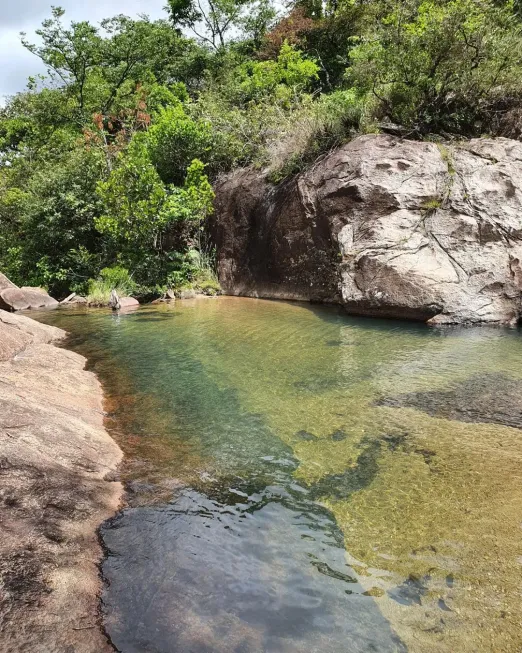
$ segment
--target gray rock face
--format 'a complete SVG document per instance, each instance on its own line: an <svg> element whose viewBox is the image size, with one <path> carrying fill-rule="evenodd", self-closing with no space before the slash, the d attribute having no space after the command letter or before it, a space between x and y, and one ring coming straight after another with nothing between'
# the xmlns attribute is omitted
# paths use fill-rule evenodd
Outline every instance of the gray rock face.
<svg viewBox="0 0 522 653"><path fill-rule="evenodd" d="M270 185L263 175L250 170L240 170L218 184L213 232L217 247L220 283L226 293L231 294L341 303L352 314L414 319L436 323L515 323L521 315L522 262L522 143L507 139L478 139L455 146L408 141L385 135L361 136L317 162L309 171L277 186Z"/></svg>

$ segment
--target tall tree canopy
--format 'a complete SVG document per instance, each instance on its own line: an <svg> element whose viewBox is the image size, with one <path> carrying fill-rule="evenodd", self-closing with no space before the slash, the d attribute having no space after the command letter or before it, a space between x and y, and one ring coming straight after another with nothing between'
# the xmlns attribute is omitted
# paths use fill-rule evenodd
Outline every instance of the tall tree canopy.
<svg viewBox="0 0 522 653"><path fill-rule="evenodd" d="M137 293L152 294L176 285L191 284L216 288L212 268L212 246L205 238L205 219L212 211L212 180L237 166L251 165L266 169L275 182L309 165L319 154L361 133L379 131L393 123L412 138L447 139L493 133L518 138L522 133L522 42L520 6L511 0L331 0L296 0L283 11L269 0L169 0L165 20L133 19L119 14L96 25L87 21L70 23L61 8L54 8L35 36L22 35L24 46L46 64L47 76L29 79L26 90L10 98L0 112L0 268L20 284L46 285L53 293L86 292L97 283L127 282Z"/></svg>

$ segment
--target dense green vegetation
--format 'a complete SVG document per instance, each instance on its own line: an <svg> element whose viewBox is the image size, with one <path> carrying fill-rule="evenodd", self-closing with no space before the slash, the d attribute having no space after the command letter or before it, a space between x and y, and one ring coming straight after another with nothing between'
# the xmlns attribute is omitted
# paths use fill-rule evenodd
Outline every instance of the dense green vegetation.
<svg viewBox="0 0 522 653"><path fill-rule="evenodd" d="M28 80L27 90L11 98L0 112L0 267L15 283L47 286L53 294L97 292L117 282L136 294L151 296L172 287L193 285L214 292L216 284L212 268L212 246L206 235L205 221L212 211L212 182L221 174L243 164L265 168L275 182L297 172L323 153L360 133L391 131L414 138L443 140L489 134L519 137L522 125L522 38L518 4L499 0L339 0L325 4L312 0L296 2L279 14L269 0L170 0L165 20L153 21L116 16L96 25L85 22L68 24L63 10L55 8L37 33L37 46L24 36L24 45L47 65L47 76Z"/></svg>

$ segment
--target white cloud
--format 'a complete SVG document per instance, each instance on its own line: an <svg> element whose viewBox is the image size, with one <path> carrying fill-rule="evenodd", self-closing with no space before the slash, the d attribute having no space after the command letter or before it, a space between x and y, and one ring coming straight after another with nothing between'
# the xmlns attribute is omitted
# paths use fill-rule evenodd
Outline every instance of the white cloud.
<svg viewBox="0 0 522 653"><path fill-rule="evenodd" d="M46 72L39 59L24 49L20 42L19 32L26 31L29 40L44 19L50 15L51 2L47 0L0 0L0 100L25 88L29 76ZM57 0L52 3L63 7L66 11L64 20L87 20L96 23L104 18L123 13L130 16L146 14L153 18L165 17L163 10L166 0L128 0L122 5L121 1L111 0Z"/></svg>

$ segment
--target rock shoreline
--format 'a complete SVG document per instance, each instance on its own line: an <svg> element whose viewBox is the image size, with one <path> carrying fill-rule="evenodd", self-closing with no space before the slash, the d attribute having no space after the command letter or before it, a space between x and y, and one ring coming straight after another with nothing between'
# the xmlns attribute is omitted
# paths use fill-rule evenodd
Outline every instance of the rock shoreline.
<svg viewBox="0 0 522 653"><path fill-rule="evenodd" d="M99 597L102 587L99 566L103 553L97 534L98 526L117 511L122 497L122 484L112 480L123 453L103 427L102 388L94 374L85 370L85 358L52 344L67 335L61 329L41 324L23 315L16 315L0 310L0 649L4 653L17 653L23 650L53 653L103 653L114 650L103 631L99 614Z"/></svg>

